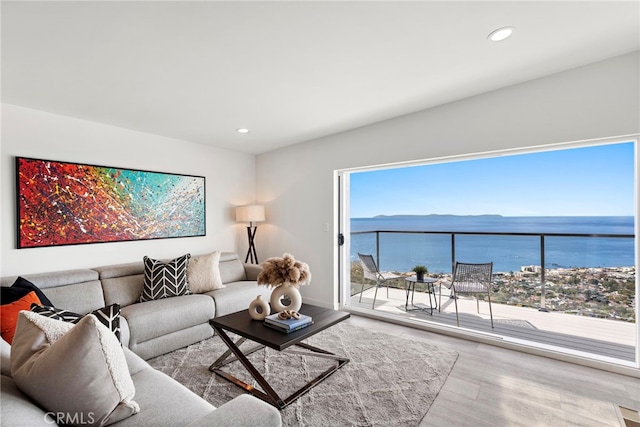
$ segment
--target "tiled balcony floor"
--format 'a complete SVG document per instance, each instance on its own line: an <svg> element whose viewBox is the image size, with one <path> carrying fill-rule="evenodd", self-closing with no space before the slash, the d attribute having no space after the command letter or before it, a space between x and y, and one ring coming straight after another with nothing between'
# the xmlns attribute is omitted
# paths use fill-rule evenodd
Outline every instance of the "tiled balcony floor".
<svg viewBox="0 0 640 427"><path fill-rule="evenodd" d="M493 303L494 330L491 328L488 303L480 301L480 314L476 313L476 300L469 296L459 296L458 303L460 327L469 330L498 335L516 342L524 342L587 353L628 362L635 361L635 323L579 316L555 312L541 312L535 309ZM448 289L443 288L441 312L434 308L432 316L430 310L405 312L406 291L390 287L388 299L386 288L382 287L378 289L375 311L421 322L427 322L456 327L456 321L454 300L450 298ZM359 292L350 298L351 307L371 310L375 288L368 288L364 292L359 303ZM414 304L429 308L429 298L427 293L415 291ZM436 298L439 286L435 286Z"/></svg>

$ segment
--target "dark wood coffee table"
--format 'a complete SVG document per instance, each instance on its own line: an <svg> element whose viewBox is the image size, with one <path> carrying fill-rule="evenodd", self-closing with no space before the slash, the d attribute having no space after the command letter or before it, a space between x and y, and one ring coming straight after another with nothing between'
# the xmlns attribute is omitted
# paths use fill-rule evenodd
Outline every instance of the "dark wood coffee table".
<svg viewBox="0 0 640 427"><path fill-rule="evenodd" d="M280 409L284 408L346 364L349 359L302 342L304 340L350 317L349 313L342 312L311 305L304 304L299 311L313 318L314 324L288 334L264 326L263 322L251 319L247 310L223 316L210 320L211 325L229 349L210 366L209 370L244 389L255 396ZM309 351L302 354L336 360L336 364L328 369L286 398L282 398L269 384L246 356L265 347L269 347L278 351L282 351L292 346L301 347ZM241 362L254 379L260 384L264 391L259 390L221 369L224 366L237 360ZM260 344L244 351L238 347L247 340ZM236 343L229 337L228 332L240 335Z"/></svg>

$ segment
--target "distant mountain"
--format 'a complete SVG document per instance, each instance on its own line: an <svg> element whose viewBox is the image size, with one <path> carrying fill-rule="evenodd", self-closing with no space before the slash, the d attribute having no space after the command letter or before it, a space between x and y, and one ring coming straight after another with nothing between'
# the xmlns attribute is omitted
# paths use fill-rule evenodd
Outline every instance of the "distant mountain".
<svg viewBox="0 0 640 427"><path fill-rule="evenodd" d="M465 215L443 214L428 214L424 215L416 214L398 214L394 215L377 215L372 218L410 218L433 217L491 217L500 218L504 216L497 214L492 214L470 215Z"/></svg>

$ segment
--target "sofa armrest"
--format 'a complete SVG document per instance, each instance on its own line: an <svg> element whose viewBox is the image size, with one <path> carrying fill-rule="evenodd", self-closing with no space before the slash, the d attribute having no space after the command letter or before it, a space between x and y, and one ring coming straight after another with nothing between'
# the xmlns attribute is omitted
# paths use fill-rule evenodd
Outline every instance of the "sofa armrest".
<svg viewBox="0 0 640 427"><path fill-rule="evenodd" d="M247 280L251 280L256 281L257 279L258 274L262 271L262 267L260 265L245 263L243 264L245 271Z"/></svg>
<svg viewBox="0 0 640 427"><path fill-rule="evenodd" d="M280 412L274 407L252 396L244 394L237 397L219 407L203 417L189 424L188 427L206 426L227 427L282 427L282 422Z"/></svg>

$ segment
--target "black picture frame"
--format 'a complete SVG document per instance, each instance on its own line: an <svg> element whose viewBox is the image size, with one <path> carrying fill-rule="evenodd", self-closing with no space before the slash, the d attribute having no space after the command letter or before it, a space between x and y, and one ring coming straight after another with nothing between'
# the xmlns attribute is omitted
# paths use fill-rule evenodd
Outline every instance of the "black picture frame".
<svg viewBox="0 0 640 427"><path fill-rule="evenodd" d="M22 157L16 157L17 233L17 248L25 248L130 241L187 237L206 236L206 178L202 176L171 173Z"/></svg>

